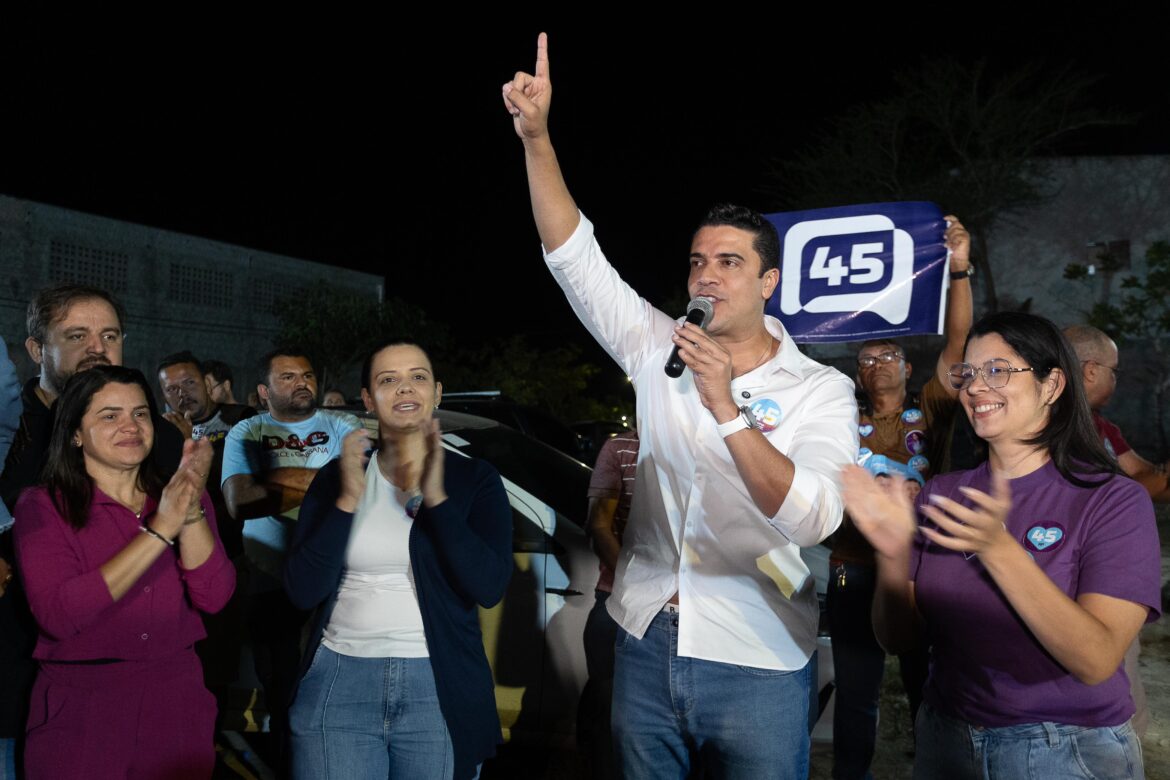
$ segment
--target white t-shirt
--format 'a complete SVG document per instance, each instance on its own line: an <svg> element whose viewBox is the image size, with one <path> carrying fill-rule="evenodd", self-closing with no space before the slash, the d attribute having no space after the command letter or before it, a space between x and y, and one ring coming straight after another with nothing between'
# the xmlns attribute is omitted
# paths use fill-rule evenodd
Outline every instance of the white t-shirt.
<svg viewBox="0 0 1170 780"><path fill-rule="evenodd" d="M389 483L372 457L366 472L365 491L354 515L337 602L324 632L323 642L331 649L343 655L368 658L407 657L429 657L409 556L409 536L414 521L405 511L410 495Z"/></svg>

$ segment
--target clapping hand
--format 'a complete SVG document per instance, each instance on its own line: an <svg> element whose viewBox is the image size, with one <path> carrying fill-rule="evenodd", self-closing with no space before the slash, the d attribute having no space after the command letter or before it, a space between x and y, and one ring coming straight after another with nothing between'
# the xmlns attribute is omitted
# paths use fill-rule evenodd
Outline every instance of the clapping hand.
<svg viewBox="0 0 1170 780"><path fill-rule="evenodd" d="M889 558L896 558L908 551L917 527L913 507L900 479L894 478L880 481L861 466L849 465L842 470L843 495L846 508L854 524L879 554Z"/></svg>
<svg viewBox="0 0 1170 780"><path fill-rule="evenodd" d="M436 418L431 420L431 426L427 439L427 450L420 482L424 505L429 508L436 506L447 499L444 482L444 450L442 443L440 421Z"/></svg>
<svg viewBox="0 0 1170 780"><path fill-rule="evenodd" d="M357 430L348 434L343 441L339 464L340 468L341 488L337 504L343 511L354 512L364 492L366 470L369 463L371 442L365 430Z"/></svg>
<svg viewBox="0 0 1170 780"><path fill-rule="evenodd" d="M200 502L209 472L214 450L207 440L189 440L184 443L183 454L178 468L162 492L154 525L154 529L167 538L172 540L185 525L203 520L203 514Z"/></svg>
<svg viewBox="0 0 1170 780"><path fill-rule="evenodd" d="M976 507L970 508L950 499L937 495L930 496L931 504L923 506L923 512L937 525L937 529L922 527L922 533L933 542L945 548L970 554L984 555L1001 545L1015 543L1015 539L1006 531L1006 522L1011 506L1011 497L1008 481L997 473L992 474L992 495L964 485L958 489L974 503Z"/></svg>

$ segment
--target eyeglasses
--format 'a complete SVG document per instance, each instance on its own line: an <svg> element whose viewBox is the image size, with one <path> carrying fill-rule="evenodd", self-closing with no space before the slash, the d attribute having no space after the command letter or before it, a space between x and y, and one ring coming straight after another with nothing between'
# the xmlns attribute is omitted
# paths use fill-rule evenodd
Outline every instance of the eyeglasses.
<svg viewBox="0 0 1170 780"><path fill-rule="evenodd" d="M1082 365L1086 363L1091 363L1107 369L1111 371L1115 380L1121 374L1118 368L1114 366L1110 366L1095 360L1089 359L1081 361Z"/></svg>
<svg viewBox="0 0 1170 780"><path fill-rule="evenodd" d="M951 386L957 390L966 388L974 381L977 375L982 377L988 388L997 389L1006 386L1014 373L1035 371L1033 367L1021 368L1014 368L1007 360L998 358L987 361L980 368L968 363L958 363L951 366L948 372Z"/></svg>
<svg viewBox="0 0 1170 780"><path fill-rule="evenodd" d="M857 359L857 363L860 368L871 368L879 362L884 363L891 363L904 358L902 353L895 351L887 351L876 355L870 355L862 356Z"/></svg>

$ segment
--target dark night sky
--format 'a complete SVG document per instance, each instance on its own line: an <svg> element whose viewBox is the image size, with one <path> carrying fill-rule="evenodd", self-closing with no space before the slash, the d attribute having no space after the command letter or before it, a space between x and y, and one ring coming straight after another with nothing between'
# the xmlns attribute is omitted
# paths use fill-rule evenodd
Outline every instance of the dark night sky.
<svg viewBox="0 0 1170 780"><path fill-rule="evenodd" d="M839 106L890 92L892 69L947 54L968 60L986 56L995 69L1031 56L1050 63L1071 61L1105 76L1093 100L1146 116L1134 127L1081 140L1073 151L1099 153L1170 153L1170 93L1164 35L1139 16L1064 20L1033 29L1012 29L1004 19L894 23L873 13L840 31L844 10L802 21L719 24L707 21L594 22L587 28L532 20L462 24L461 31L444 31L439 23L390 29L353 19L277 33L251 31L118 46L95 35L85 44L26 39L9 27L5 49L0 193L385 275L388 293L419 303L439 319L467 323L470 313L492 312L493 325L476 333L523 332L578 339L583 335L543 268L527 202L521 150L502 107L498 88L517 68L531 69L536 31L549 29L554 89L553 134L571 188L625 277L653 298L683 285L689 228L711 202L728 199L760 207L767 160L814 140Z"/></svg>

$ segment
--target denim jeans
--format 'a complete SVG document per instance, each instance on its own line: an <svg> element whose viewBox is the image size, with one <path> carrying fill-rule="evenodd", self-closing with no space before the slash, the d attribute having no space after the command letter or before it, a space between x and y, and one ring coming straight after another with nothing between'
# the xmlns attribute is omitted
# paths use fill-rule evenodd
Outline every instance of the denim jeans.
<svg viewBox="0 0 1170 780"><path fill-rule="evenodd" d="M1097 728L1042 722L1005 727L981 728L942 714L925 702L920 709L916 729L916 755L913 776L916 780L943 778L947 780L1049 780L1053 778L1130 778L1144 780L1144 773L1140 742L1128 722L1118 726Z"/></svg>
<svg viewBox="0 0 1170 780"><path fill-rule="evenodd" d="M16 780L17 776L15 765L16 741L14 738L0 738L0 780Z"/></svg>
<svg viewBox="0 0 1170 780"><path fill-rule="evenodd" d="M452 746L444 718L440 710L429 658L360 658L341 655L321 644L301 683L290 714L293 777L308 780L323 778L354 780L361 778L439 780L450 778L454 768Z"/></svg>
<svg viewBox="0 0 1170 780"><path fill-rule="evenodd" d="M807 778L809 747L809 702L815 663L811 661L799 670L786 672L735 665L677 656L678 614L658 614L640 641L619 628L615 649L615 673L612 721L619 762L627 780L646 778L686 778L692 752L699 754L708 778Z"/></svg>
<svg viewBox="0 0 1170 780"><path fill-rule="evenodd" d="M885 663L885 653L874 636L871 617L871 607L875 589L875 567L859 564L834 562L830 568L827 607L832 646L836 692L833 725L833 764L832 777L836 780L871 780L870 767L874 753L880 692ZM839 575L843 566L845 584L841 587Z"/></svg>

